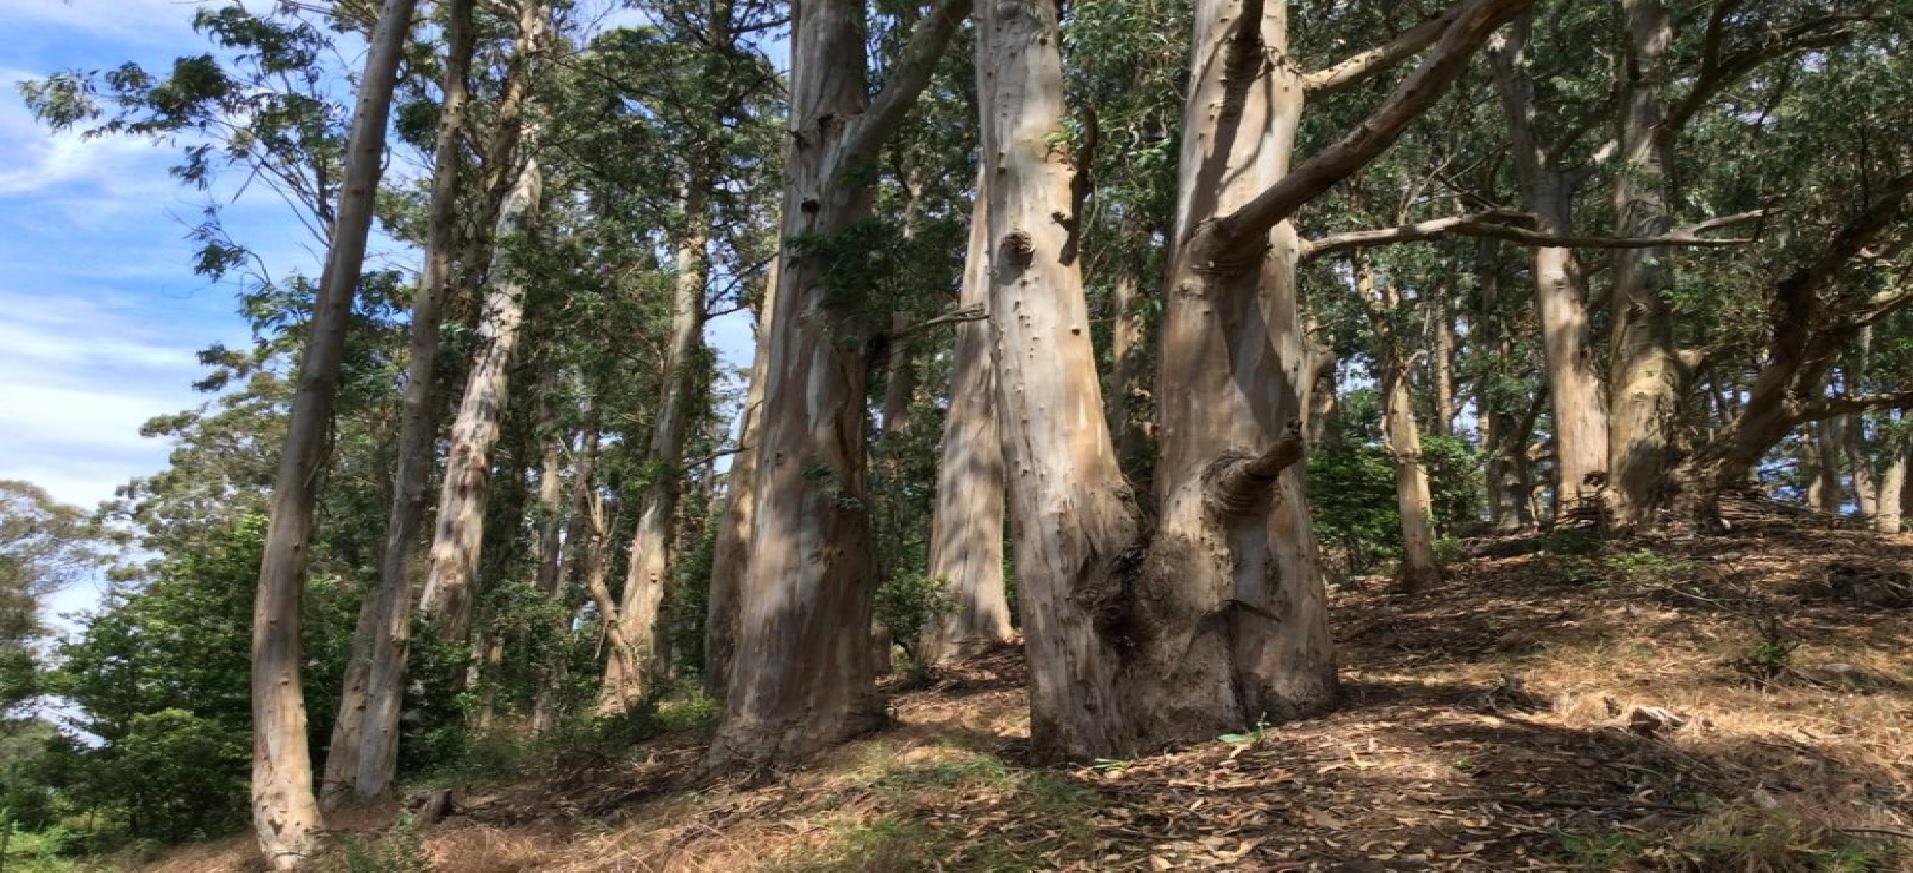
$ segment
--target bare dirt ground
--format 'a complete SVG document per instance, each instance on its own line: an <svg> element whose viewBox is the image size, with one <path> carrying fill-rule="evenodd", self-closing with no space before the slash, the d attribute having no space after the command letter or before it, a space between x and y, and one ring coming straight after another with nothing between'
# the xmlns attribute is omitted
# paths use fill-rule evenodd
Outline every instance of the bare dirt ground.
<svg viewBox="0 0 1913 873"><path fill-rule="evenodd" d="M1337 871L1492 870L1913 870L1913 575L1913 535L1891 538L1751 513L1733 535L1604 545L1569 535L1481 541L1439 589L1409 598L1374 589L1339 590L1334 598L1347 705L1323 718L1270 726L1167 755L1062 768L1029 764L1021 656L1009 651L967 664L928 687L894 696L895 726L764 785L686 783L702 753L696 734L668 737L620 756L567 760L520 786L461 796L466 811L420 833L380 832L371 813L351 825L361 846L406 862L452 871L668 871L1168 870ZM244 841L183 852L149 869L169 873L243 869Z"/></svg>

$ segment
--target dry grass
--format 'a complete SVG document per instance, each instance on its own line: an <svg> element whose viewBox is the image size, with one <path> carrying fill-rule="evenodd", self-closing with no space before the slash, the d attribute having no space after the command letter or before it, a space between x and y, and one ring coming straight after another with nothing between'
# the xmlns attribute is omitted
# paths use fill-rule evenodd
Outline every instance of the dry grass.
<svg viewBox="0 0 1913 873"><path fill-rule="evenodd" d="M1339 712L1152 758L1069 769L1024 766L1028 718L1017 656L1002 653L895 700L896 728L841 749L767 786L685 783L700 749L683 736L467 803L474 809L427 832L422 850L434 869L461 871L633 871L1198 870L1439 870L1859 871L1912 869L1913 771L1913 613L1828 601L1824 575L1834 561L1903 570L1913 566L1913 538L1776 525L1728 537L1625 544L1592 551L1561 539L1492 544L1492 553L1456 567L1444 589L1413 599L1370 590L1335 594L1348 701ZM195 847L147 870L184 873L242 869L247 845Z"/></svg>

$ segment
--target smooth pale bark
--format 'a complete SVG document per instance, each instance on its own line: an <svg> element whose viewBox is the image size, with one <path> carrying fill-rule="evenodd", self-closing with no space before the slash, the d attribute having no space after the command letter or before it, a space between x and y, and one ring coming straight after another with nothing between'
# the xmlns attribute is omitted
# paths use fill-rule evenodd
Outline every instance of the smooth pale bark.
<svg viewBox="0 0 1913 873"><path fill-rule="evenodd" d="M1534 249L1532 267L1550 400L1557 459L1556 515L1598 515L1608 469L1608 423L1604 391L1590 344L1585 275L1572 249L1542 246ZM1497 81L1512 139L1511 154L1526 206L1535 215L1537 232L1563 237L1572 233L1571 205L1576 174L1559 168L1549 146L1541 142L1533 126L1536 107L1527 49L1533 13L1519 15L1496 55Z"/></svg>
<svg viewBox="0 0 1913 873"><path fill-rule="evenodd" d="M475 605L475 577L484 537L486 504L493 452L499 438L501 420L509 400L509 370L522 331L526 288L510 267L510 242L528 231L534 222L542 195L542 175L536 160L527 160L500 212L489 288L482 305L473 362L454 424L437 514L437 526L430 554L431 566L421 600L422 614L433 624L439 637L449 642L465 641L470 632Z"/></svg>
<svg viewBox="0 0 1913 873"><path fill-rule="evenodd" d="M1399 520L1404 555L1399 582L1402 591L1415 592L1431 587L1441 582L1441 569L1434 550L1432 495L1421 449L1419 427L1409 386L1408 369L1393 322L1400 305L1399 293L1390 283L1377 281L1370 267L1358 263L1355 268L1358 294L1366 308L1377 345L1376 354L1384 403L1383 418L1384 435L1395 477Z"/></svg>
<svg viewBox="0 0 1913 873"><path fill-rule="evenodd" d="M659 620L671 572L672 541L683 484L683 457L693 411L691 404L703 369L698 363L704 325L710 222L706 201L711 178L698 172L687 179L684 202L686 226L677 246L670 340L663 373L663 394L653 422L649 451L657 474L644 495L631 545L619 619L636 663L636 672L628 670L623 658L607 660L600 702L600 711L619 711L642 699L658 666Z"/></svg>
<svg viewBox="0 0 1913 873"><path fill-rule="evenodd" d="M928 571L931 578L942 580L955 600L955 608L937 619L920 644L924 661L933 665L963 658L1008 641L1013 635L1003 569L1004 495L1003 449L996 423L991 326L985 321L958 324L929 545ZM979 173L978 196L973 209L960 306L989 306L987 195L988 173Z"/></svg>
<svg viewBox="0 0 1913 873"><path fill-rule="evenodd" d="M1446 294L1438 289L1428 309L1428 315L1432 323L1433 347L1430 351L1432 359L1430 367L1435 418L1430 424L1431 433L1444 436L1451 435L1458 407L1455 368L1456 342L1454 314Z"/></svg>
<svg viewBox="0 0 1913 873"><path fill-rule="evenodd" d="M259 847L270 869L297 869L321 846L323 822L314 787L301 676L301 609L313 531L317 481L325 457L352 304L361 276L379 181L397 69L413 19L413 0L386 0L371 38L346 151L346 166L328 256L300 364L285 442L280 454L256 594L251 655L251 710L253 726L252 814Z"/></svg>
<svg viewBox="0 0 1913 873"><path fill-rule="evenodd" d="M1103 621L1125 609L1119 576L1125 556L1139 545L1140 516L1121 472L1105 418L1079 262L1063 255L1074 248L1068 229L1051 215L1070 215L1074 169L1071 157L1053 145L1066 120L1057 7L1046 0L985 3L979 11L978 63L984 183L990 326L996 336L996 400L1015 541L1019 597L1030 670L1033 744L1041 755L1129 757L1140 743L1117 687L1121 658Z"/></svg>
<svg viewBox="0 0 1913 873"><path fill-rule="evenodd" d="M769 342L753 488L755 501L747 560L737 578L738 636L720 725L709 756L716 766L759 767L789 762L881 724L884 713L873 683L868 637L876 579L866 478L866 327L863 315L833 295L824 258L799 254L804 242L829 242L869 213L875 197L867 169L929 80L936 61L969 8L966 0L947 1L920 22L876 98L866 97L867 65L860 10L846 0L806 2L792 24L789 144L786 157L778 292L768 330Z"/></svg>
<svg viewBox="0 0 1913 873"><path fill-rule="evenodd" d="M396 763L398 721L409 642L412 596L410 573L418 548L438 419L436 393L442 311L451 275L457 235L455 219L462 170L463 128L469 97L467 81L474 44L471 0L453 0L447 8L448 44L422 268L412 303L407 374L401 397L401 423L397 446L394 490L383 543L377 583L362 605L344 680L342 699L331 737L320 801L329 810L351 796L369 800L389 786Z"/></svg>

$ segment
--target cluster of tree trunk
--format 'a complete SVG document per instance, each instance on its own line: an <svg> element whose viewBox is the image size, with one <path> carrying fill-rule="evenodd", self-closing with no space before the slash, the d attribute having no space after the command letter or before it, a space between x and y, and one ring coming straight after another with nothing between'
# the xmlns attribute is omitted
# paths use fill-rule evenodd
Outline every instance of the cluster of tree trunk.
<svg viewBox="0 0 1913 873"><path fill-rule="evenodd" d="M1838 512L1848 491L1881 532L1899 532L1908 511L1906 436L1876 465L1865 444L1866 411L1913 406L1913 392L1863 393L1868 330L1913 304L1913 293L1889 289L1849 306L1830 292L1857 260L1876 256L1913 197L1913 173L1870 191L1808 261L1771 285L1771 345L1745 393L1706 380L1720 350L1681 348L1669 264L1681 249L1744 245L1711 232L1763 219L1764 209L1677 227L1676 146L1700 107L1766 62L1838 42L1848 18L1813 19L1748 49L1730 50L1734 3L1716 4L1697 61L1674 53L1676 17L1661 0L1625 0L1612 144L1585 148L1595 124L1543 131L1530 0L1467 0L1337 64L1306 70L1291 57L1291 17L1327 14L1276 0L1196 0L1157 329L1142 335L1146 282L1132 271L1113 282L1110 371L1100 373L1082 253L1092 133L1074 145L1061 5L1043 0L943 0L915 19L894 58L872 65L861 0L810 0L793 8L778 244L758 310L756 357L712 547L701 679L724 706L708 764L759 769L788 764L882 723L869 635L878 583L893 572L873 533L870 373L888 366L883 438L901 432L918 384L905 314L880 325L833 264L833 249L874 215L880 191L871 168L925 91L965 20L974 19L978 167L964 263L956 324L925 571L952 595L911 654L934 666L1014 639L1004 562L1009 534L1037 753L1058 759L1119 758L1332 708L1339 694L1323 574L1305 488L1306 461L1336 400L1336 361L1304 313L1298 269L1330 253L1366 317L1401 525L1403 589L1441 583L1425 435L1450 436L1466 408L1456 348L1466 342L1505 369L1522 367L1504 254L1520 251L1532 282L1542 392L1524 403L1474 392L1491 524L1503 532L1584 520L1624 532L1718 515L1718 506L1786 436L1810 424L1813 499ZM488 112L473 112L474 2L446 0L442 97L383 549L359 619L323 778L315 791L300 680L299 612L319 474L413 3L387 0L370 42L328 256L277 478L254 627L255 825L272 866L294 868L316 851L323 807L387 793L395 775L420 547L419 619L445 644L470 647L480 668L504 649L479 605L503 423L524 370L556 375L520 346L540 315L515 255L537 233L544 196L532 82L554 46L551 3L519 0L502 82ZM598 713L626 711L654 693L669 658L663 629L685 524L691 448L710 371L701 363L724 173L715 150L685 159L665 336L641 456L650 463L625 508L605 494L600 409L567 431L545 401L526 453L536 457L535 591L564 607L560 633L593 617L604 636ZM1304 235L1296 213L1376 161L1465 75L1486 46L1521 212L1485 211L1373 229ZM1476 237L1474 308L1441 289L1409 291L1368 256L1381 245ZM423 537L439 434L440 328L452 300L476 298L475 345L452 421L432 534ZM1398 81L1313 155L1295 154L1313 104L1358 93L1404 66ZM1613 164L1613 235L1577 230L1576 194ZM543 659L533 729L555 725L564 660ZM1612 254L1612 290L1604 311L1589 295L1588 250ZM703 6L712 48L741 39L728 1ZM1720 426L1703 433L1690 405L1712 397ZM1130 404L1147 396L1157 404L1146 435ZM614 591L618 532L629 529L621 587ZM1140 494L1125 471L1142 462L1151 473ZM722 130L733 106L701 122ZM1594 348L1605 311L1607 356Z"/></svg>

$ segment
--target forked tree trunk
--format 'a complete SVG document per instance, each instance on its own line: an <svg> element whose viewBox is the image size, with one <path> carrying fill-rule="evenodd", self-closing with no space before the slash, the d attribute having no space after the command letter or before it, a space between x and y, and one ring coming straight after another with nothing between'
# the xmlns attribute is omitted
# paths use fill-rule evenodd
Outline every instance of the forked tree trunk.
<svg viewBox="0 0 1913 873"><path fill-rule="evenodd" d="M1010 640L1012 631L1003 570L1004 484L1003 450L996 423L991 328L987 321L958 324L929 547L928 573L932 579L942 580L955 600L954 610L938 618L921 643L924 661L933 665L965 657ZM988 173L982 171L974 205L960 303L962 307L989 306L987 199Z"/></svg>
<svg viewBox="0 0 1913 873"><path fill-rule="evenodd" d="M1646 524L1665 503L1680 400L1688 385L1674 332L1674 315L1666 294L1670 280L1666 249L1632 249L1615 252L1609 360L1611 414L1608 461L1612 479L1607 504L1614 527L1629 531ZM1623 0L1627 39L1621 67L1620 161L1614 194L1619 236L1650 237L1665 235L1672 227L1667 178L1672 164L1673 131L1664 128L1673 29L1662 0Z"/></svg>
<svg viewBox="0 0 1913 873"><path fill-rule="evenodd" d="M937 58L969 8L966 0L948 1L922 20L876 98L866 98L867 68L860 10L845 0L805 2L791 27L790 145L786 157L778 294L771 320L754 488L755 506L747 560L738 579L738 638L721 723L709 753L713 765L757 767L792 761L880 724L884 714L872 680L868 635L876 580L866 479L866 362L862 359L869 329L858 306L830 286L831 248L844 246L843 233L868 215L875 197L865 169L926 85Z"/></svg>
<svg viewBox="0 0 1913 873"><path fill-rule="evenodd" d="M1376 354L1384 403L1383 416L1384 435L1395 477L1399 520L1404 555L1399 582L1402 591L1414 592L1433 587L1441 581L1441 570L1434 548L1434 531L1431 489L1422 454L1419 429L1409 385L1408 372L1393 320L1400 307L1399 293L1390 282L1377 282L1371 269L1360 263L1356 265L1357 292L1369 314L1371 327L1376 336Z"/></svg>
<svg viewBox="0 0 1913 873"><path fill-rule="evenodd" d="M636 672L629 672L622 657L607 661L599 709L616 712L642 699L658 666L659 619L670 577L672 540L682 486L684 449L694 411L691 405L703 367L697 359L701 349L704 324L710 226L706 200L711 178L698 172L687 179L684 202L686 229L678 244L670 343L663 374L663 393L651 432L650 453L656 473L644 496L632 541L619 619L636 662Z"/></svg>
<svg viewBox="0 0 1913 873"><path fill-rule="evenodd" d="M1556 515L1597 513L1608 467L1608 421L1599 372L1590 348L1585 276L1572 249L1537 246L1532 263L1557 455ZM1520 15L1496 56L1498 84L1511 133L1513 161L1527 207L1536 217L1536 230L1551 235L1567 235L1572 231L1571 206L1576 174L1560 169L1534 129L1535 97L1527 49L1533 14Z"/></svg>
<svg viewBox="0 0 1913 873"><path fill-rule="evenodd" d="M410 0L386 0L371 39L346 152L346 170L326 265L302 358L285 441L280 454L256 594L251 655L251 710L253 726L252 816L259 846L270 869L297 869L320 847L323 823L314 788L301 677L301 612L320 470L324 463L352 304L361 276L377 191L398 64L410 30L415 4Z"/></svg>
<svg viewBox="0 0 1913 873"><path fill-rule="evenodd" d="M395 764L399 706L409 643L412 593L410 572L416 554L438 423L436 393L441 314L451 273L456 236L455 214L460 186L463 127L469 95L467 80L474 44L471 0L453 0L447 8L448 43L423 262L411 309L409 358L402 396L394 491L382 546L378 581L362 603L344 681L342 698L330 740L320 801L329 810L352 796L368 800L389 784Z"/></svg>
<svg viewBox="0 0 1913 873"><path fill-rule="evenodd" d="M1313 75L1273 61L1286 51L1286 4L1211 0L1197 3L1194 74L1185 110L1181 188L1158 384L1162 455L1156 469L1161 525L1145 548L1135 507L1115 462L1088 337L1086 308L1066 226L1053 216L1070 214L1070 157L1055 145L1064 120L1057 9L1046 1L986 4L979 40L985 166L991 170L989 212L993 328L998 332L999 418L1008 469L1021 602L1032 674L1032 739L1040 755L1116 757L1326 707L1337 695L1323 590L1300 476L1301 427L1319 358L1300 330L1294 281L1298 241L1286 220L1297 208L1376 157L1460 75L1473 51L1524 0L1477 0L1359 60ZM1392 65L1439 38L1439 47L1360 126L1291 174L1287 166L1305 87L1336 91Z"/></svg>
<svg viewBox="0 0 1913 873"><path fill-rule="evenodd" d="M475 607L475 576L484 538L486 503L493 451L500 436L500 424L509 399L509 372L523 324L526 289L521 279L512 273L509 251L512 239L530 232L542 194L542 174L535 160L528 160L519 172L517 181L501 210L488 291L484 299L478 331L479 341L452 432L431 553L431 567L421 600L421 610L443 640L462 643L469 635Z"/></svg>

